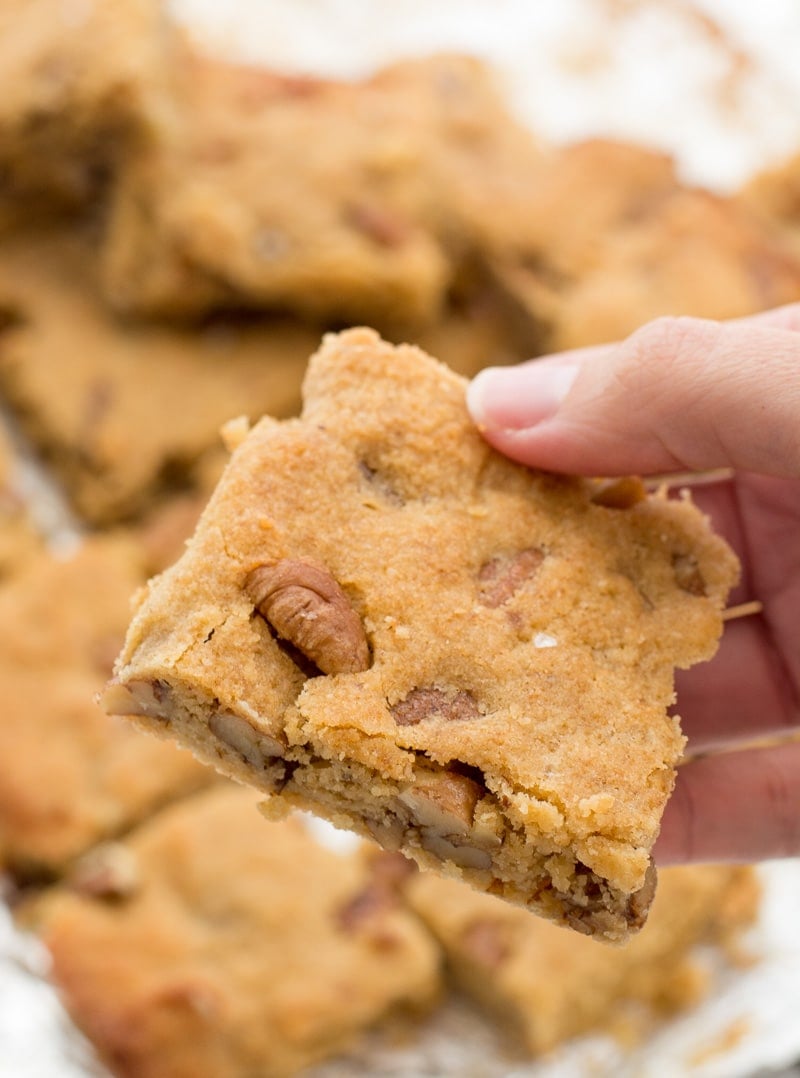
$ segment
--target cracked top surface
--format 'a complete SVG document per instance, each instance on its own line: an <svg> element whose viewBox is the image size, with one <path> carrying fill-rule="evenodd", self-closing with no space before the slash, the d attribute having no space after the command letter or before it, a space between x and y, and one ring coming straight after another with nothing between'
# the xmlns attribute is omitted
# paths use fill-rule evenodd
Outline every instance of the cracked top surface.
<svg viewBox="0 0 800 1078"><path fill-rule="evenodd" d="M165 677L203 702L244 717L281 742L310 744L318 756L358 761L390 779L408 780L418 760L474 769L534 846L543 837L628 892L641 887L683 740L676 721L665 714L673 698L673 669L711 656L721 629L719 613L737 570L734 557L690 502L650 497L622 510L592 503L593 483L529 471L500 457L481 439L464 409L464 381L413 347L394 348L364 329L327 337L306 374L304 412L299 420L260 422L238 448L183 558L143 593L117 671L121 681ZM369 645L368 669L313 678L278 641L246 590L247 576L260 565L304 559L327 568L361 619Z"/></svg>

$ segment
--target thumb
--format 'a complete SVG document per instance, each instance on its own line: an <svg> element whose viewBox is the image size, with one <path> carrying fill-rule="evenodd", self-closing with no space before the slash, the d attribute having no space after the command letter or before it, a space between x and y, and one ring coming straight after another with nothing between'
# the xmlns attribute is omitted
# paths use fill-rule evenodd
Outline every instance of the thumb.
<svg viewBox="0 0 800 1078"><path fill-rule="evenodd" d="M644 326L622 343L580 350L507 368L491 368L479 373L468 389L468 407L487 440L505 454L528 465L555 471L601 475L697 470L725 466L788 477L800 475L800 336L783 322L763 318L720 323L690 318L661 318Z"/></svg>

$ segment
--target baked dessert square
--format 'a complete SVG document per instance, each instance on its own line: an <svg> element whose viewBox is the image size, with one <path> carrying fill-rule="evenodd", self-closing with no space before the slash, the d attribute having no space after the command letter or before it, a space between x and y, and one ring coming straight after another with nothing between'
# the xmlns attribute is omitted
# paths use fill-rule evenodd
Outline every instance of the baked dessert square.
<svg viewBox="0 0 800 1078"><path fill-rule="evenodd" d="M57 557L44 551L33 557L0 589L0 682L4 701L0 733L0 871L9 871L23 884L57 876L72 860L94 844L120 834L163 804L216 781L215 773L175 747L141 735L130 724L104 716L94 700L108 675L128 619L130 595L145 579L137 543L120 537L91 539L68 558Z"/></svg>
<svg viewBox="0 0 800 1078"><path fill-rule="evenodd" d="M52 976L71 1015L118 1078L206 1078L283 1078L350 1045L357 1034L386 1016L425 1010L435 1001L440 985L440 950L420 923L356 854L340 855L319 846L297 819L268 825L258 815L254 793L231 785L198 795L164 811L119 844L93 851L74 871L70 880L40 904L37 914L52 960Z"/></svg>
<svg viewBox="0 0 800 1078"><path fill-rule="evenodd" d="M172 35L161 0L90 0L86 3L57 0L0 0L0 226L40 213L76 208L96 194L112 166L138 141L145 141L161 110Z"/></svg>
<svg viewBox="0 0 800 1078"><path fill-rule="evenodd" d="M800 298L800 262L736 200L681 184L668 157L639 147L600 139L565 147L538 171L531 185L532 210L500 252L489 260L494 278L514 306L525 312L539 333L541 349L553 351L621 339L646 322L661 315L683 315L719 319L744 316Z"/></svg>
<svg viewBox="0 0 800 1078"><path fill-rule="evenodd" d="M301 418L280 422L266 417L242 439L182 558L141 593L114 679L102 697L105 709L189 746L205 761L272 796L267 805L306 807L389 847L599 938L620 939L643 924L656 882L650 855L684 741L673 716L673 670L711 656L721 631L720 611L738 570L735 558L689 501L646 496L639 483L613 485L528 471L493 452L468 419L464 380L414 347L391 347L368 329L328 336L308 367Z"/></svg>
<svg viewBox="0 0 800 1078"><path fill-rule="evenodd" d="M119 310L167 316L194 316L219 307L287 308L340 325L355 322L422 325L441 315L448 291L483 232L526 206L531 171L539 166L540 150L531 135L511 117L487 69L473 58L447 55L399 63L357 83L301 78L218 61L186 52L177 68L173 121L164 124L157 138L120 171L113 196L104 253L106 294Z"/></svg>
<svg viewBox="0 0 800 1078"><path fill-rule="evenodd" d="M301 381L309 353L318 345L319 333L286 321L215 322L193 330L121 323L107 310L95 289L92 249L80 231L63 230L27 236L0 245L0 387L45 463L52 467L79 513L92 523L104 525L136 516L174 490L203 490L223 457L218 427L235 415L290 414L299 407Z"/></svg>
<svg viewBox="0 0 800 1078"><path fill-rule="evenodd" d="M655 1022L699 1003L711 989L726 957L737 959L744 933L757 915L760 891L756 874L750 867L720 866L671 867L660 872L659 887L647 925L636 937L617 949L599 948L592 941L564 931L488 895L479 894L456 881L438 878L429 873L414 874L406 885L405 896L443 946L454 982L512 1032L518 1045L531 1055L546 1052L568 1039L592 1031L605 1031L630 1042L651 1030ZM709 957L708 947L717 948Z"/></svg>

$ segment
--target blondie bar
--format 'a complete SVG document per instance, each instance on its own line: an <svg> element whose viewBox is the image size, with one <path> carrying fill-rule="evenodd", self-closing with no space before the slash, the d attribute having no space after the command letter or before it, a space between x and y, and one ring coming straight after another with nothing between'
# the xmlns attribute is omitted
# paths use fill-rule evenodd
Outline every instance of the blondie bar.
<svg viewBox="0 0 800 1078"><path fill-rule="evenodd" d="M33 214L68 209L85 203L95 194L108 171L138 140L146 141L162 109L163 84L172 35L160 0L0 0L0 227Z"/></svg>
<svg viewBox="0 0 800 1078"><path fill-rule="evenodd" d="M265 70L232 65L187 53L176 81L177 123L165 124L159 138L121 169L112 203L105 254L107 296L119 310L185 316L221 307L279 307L337 322L426 323L440 314L461 260L496 219L507 220L527 202L531 171L538 167L540 152L531 135L511 118L486 69L476 60L456 55L399 63L358 84L284 76Z"/></svg>
<svg viewBox="0 0 800 1078"><path fill-rule="evenodd" d="M653 1021L696 1004L712 988L712 971L698 952L703 945L731 946L753 920L758 908L759 887L753 869L725 866L667 868L660 874L659 889L646 927L624 946L609 951L486 895L479 894L455 881L438 879L429 873L417 874L406 887L407 898L444 947L455 982L511 1030L529 1053L544 1053L569 1038L599 1029L629 1037L644 1033Z"/></svg>
<svg viewBox="0 0 800 1078"><path fill-rule="evenodd" d="M138 545L122 537L91 539L66 560L42 551L0 589L0 684L4 701L0 735L0 870L9 870L23 882L56 876L72 859L94 844L122 832L162 804L215 781L215 773L197 763L190 754L141 735L131 725L103 715L93 699L107 677L129 615L129 596L145 580Z"/></svg>
<svg viewBox="0 0 800 1078"><path fill-rule="evenodd" d="M0 387L17 412L24 429L64 485L75 507L92 523L103 524L134 516L173 489L204 487L204 473L223 452L217 431L222 423L235 415L290 414L299 407L300 386L308 355L319 342L319 333L289 322L218 323L191 331L120 323L108 312L94 289L92 251L79 232L60 231L0 244Z"/></svg>
<svg viewBox="0 0 800 1078"><path fill-rule="evenodd" d="M690 502L647 496L633 483L624 495L591 481L531 472L491 451L467 417L464 380L413 347L394 348L363 328L328 337L310 364L301 419L259 422L238 447L181 561L142 591L125 647L103 701L109 713L134 715L142 726L188 745L204 760L273 796L272 806L304 806L410 856L598 937L620 939L643 923L656 883L650 853L684 742L677 721L665 712L673 700L673 670L711 656L721 631L720 611L737 572L736 559Z"/></svg>
<svg viewBox="0 0 800 1078"><path fill-rule="evenodd" d="M162 812L122 843L96 851L77 865L70 881L43 902L37 914L53 959L52 975L70 1013L118 1078L244 1078L284 1078L348 1045L358 1033L392 1011L425 1009L435 1001L440 985L438 948L417 919L400 905L357 855L338 855L320 847L297 820L267 825L259 817L252 792L228 786L196 796Z"/></svg>
<svg viewBox="0 0 800 1078"><path fill-rule="evenodd" d="M719 319L743 316L800 298L800 262L737 201L680 184L668 157L642 148L597 139L567 147L536 175L530 188L533 210L491 262L493 276L508 297L527 314L541 336L543 349L554 351L620 339L645 322L660 315L688 315Z"/></svg>

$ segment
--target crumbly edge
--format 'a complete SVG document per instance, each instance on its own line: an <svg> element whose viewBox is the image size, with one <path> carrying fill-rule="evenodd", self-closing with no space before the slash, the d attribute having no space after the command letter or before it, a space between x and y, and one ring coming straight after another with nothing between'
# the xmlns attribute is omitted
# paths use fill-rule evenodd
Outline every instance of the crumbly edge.
<svg viewBox="0 0 800 1078"><path fill-rule="evenodd" d="M265 814L278 819L292 807L308 810L414 860L423 868L464 880L473 887L531 909L547 919L607 942L622 942L644 925L655 891L656 871L651 862L642 887L632 894L616 888L562 848L544 841L538 846L504 814L498 798L470 775L446 769L425 758L422 776L423 794L427 783L434 788L433 797L418 798L419 773L414 784L402 784L352 760L325 758L309 743L287 745L260 730L241 716L219 710L219 701L205 698L188 684L158 677L144 680L138 675L110 685L100 700L111 713L126 713L139 727L164 739L173 739L225 775L270 795ZM465 795L470 807L463 826L458 814ZM136 704L125 712L125 693L133 694Z"/></svg>

